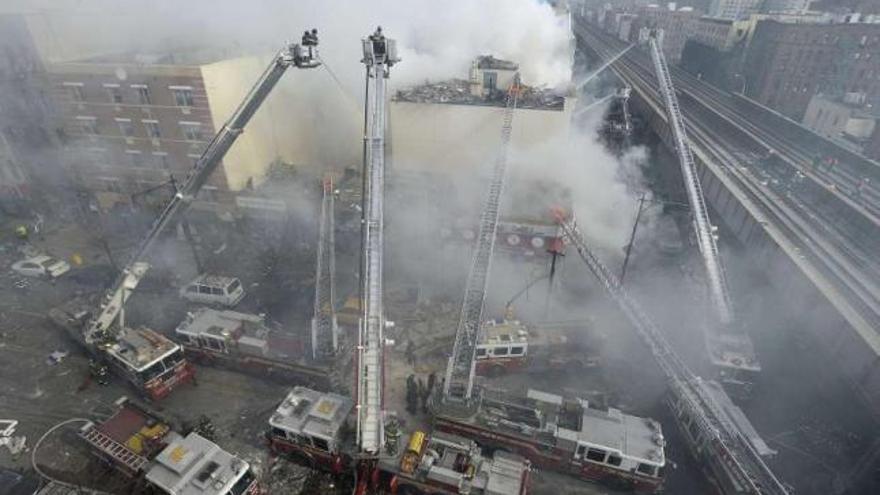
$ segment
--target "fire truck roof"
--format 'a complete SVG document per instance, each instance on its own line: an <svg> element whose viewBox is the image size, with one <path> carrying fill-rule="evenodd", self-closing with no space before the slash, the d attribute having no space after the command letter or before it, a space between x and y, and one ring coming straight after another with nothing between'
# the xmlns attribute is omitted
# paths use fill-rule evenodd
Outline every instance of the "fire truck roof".
<svg viewBox="0 0 880 495"><path fill-rule="evenodd" d="M483 331L481 337L481 344L506 344L527 342L528 330L523 324L516 320L488 320L483 325Z"/></svg>
<svg viewBox="0 0 880 495"><path fill-rule="evenodd" d="M298 435L316 436L325 439L334 439L353 408L353 402L349 398L333 393L324 393L298 386L292 390L270 418L270 425Z"/></svg>
<svg viewBox="0 0 880 495"><path fill-rule="evenodd" d="M578 441L602 448L620 451L623 456L660 466L665 464L664 448L665 444L660 424L649 418L645 418L624 414L620 410L612 408L605 410L596 409L585 407L583 411L582 426L581 431L577 433ZM560 437L562 432L560 427Z"/></svg>
<svg viewBox="0 0 880 495"><path fill-rule="evenodd" d="M260 316L229 310L219 310L211 308L200 308L194 312L189 314L185 320L177 327L176 332L185 335L199 336L206 335L222 338L232 334L245 323L262 324L263 320Z"/></svg>
<svg viewBox="0 0 880 495"><path fill-rule="evenodd" d="M145 370L154 364L169 356L180 348L179 346L164 336L150 329L141 327L136 329L127 328L119 333L116 340L108 349L108 353L128 366L138 372Z"/></svg>
<svg viewBox="0 0 880 495"><path fill-rule="evenodd" d="M181 495L220 495L228 493L238 480L242 478L249 469L249 464L243 460L222 449L214 443L195 433L191 433L184 438L178 437L159 453L146 475L148 481L170 494Z"/></svg>

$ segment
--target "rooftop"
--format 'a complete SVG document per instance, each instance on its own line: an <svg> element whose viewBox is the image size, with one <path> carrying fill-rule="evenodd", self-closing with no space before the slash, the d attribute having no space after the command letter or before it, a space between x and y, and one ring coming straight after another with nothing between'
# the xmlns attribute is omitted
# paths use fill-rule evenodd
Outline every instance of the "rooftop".
<svg viewBox="0 0 880 495"><path fill-rule="evenodd" d="M398 102L446 104L505 107L506 103L506 93L502 91L495 92L484 97L471 94L469 81L461 79L454 79L446 81L429 83L398 90L391 100ZM563 111L566 97L556 94L553 90L532 87L523 85L517 104L517 109L529 109Z"/></svg>
<svg viewBox="0 0 880 495"><path fill-rule="evenodd" d="M298 435L304 435L326 439L336 438L339 431L353 408L353 402L349 398L333 393L324 393L298 386L292 390L270 418L270 425Z"/></svg>
<svg viewBox="0 0 880 495"><path fill-rule="evenodd" d="M158 454L153 465L147 472L146 477L148 481L170 494L179 495L222 495L228 493L237 482L248 474L249 468L248 463L224 450L214 443L195 433L191 433L184 438L177 438Z"/></svg>
<svg viewBox="0 0 880 495"><path fill-rule="evenodd" d="M127 65L142 66L185 66L194 67L217 62L222 60L239 57L243 55L231 49L225 49L214 47L198 47L190 46L158 51L140 52L124 52L110 53L83 58L60 61L61 64Z"/></svg>
<svg viewBox="0 0 880 495"><path fill-rule="evenodd" d="M476 61L477 66L479 69L498 70L502 70L515 71L520 67L515 62L495 58L491 55L485 55L477 57Z"/></svg>
<svg viewBox="0 0 880 495"><path fill-rule="evenodd" d="M179 350L179 346L164 336L150 329L142 327L136 329L126 328L119 333L115 342L107 349L108 353L139 372L148 368L152 365Z"/></svg>

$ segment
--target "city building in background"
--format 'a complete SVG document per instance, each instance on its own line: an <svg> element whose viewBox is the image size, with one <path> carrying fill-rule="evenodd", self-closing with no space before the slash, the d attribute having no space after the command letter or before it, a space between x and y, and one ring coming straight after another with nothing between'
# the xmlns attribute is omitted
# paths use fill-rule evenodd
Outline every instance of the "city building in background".
<svg viewBox="0 0 880 495"><path fill-rule="evenodd" d="M760 12L765 0L712 0L709 10L709 15L718 18L736 20L747 18L751 15Z"/></svg>
<svg viewBox="0 0 880 495"><path fill-rule="evenodd" d="M18 210L31 200L35 184L57 187L65 181L61 170L57 166L57 128L51 100L47 75L27 26L25 18L19 15L0 15L0 43L6 55L0 58L0 207Z"/></svg>

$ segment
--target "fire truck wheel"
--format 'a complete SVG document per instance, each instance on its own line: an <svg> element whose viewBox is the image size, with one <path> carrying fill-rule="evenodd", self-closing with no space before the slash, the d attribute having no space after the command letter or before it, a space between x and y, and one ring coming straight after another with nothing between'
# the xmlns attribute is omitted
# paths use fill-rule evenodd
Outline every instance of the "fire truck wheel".
<svg viewBox="0 0 880 495"><path fill-rule="evenodd" d="M490 377L499 377L505 374L506 370L504 366L499 364L493 364L487 371L487 375Z"/></svg>

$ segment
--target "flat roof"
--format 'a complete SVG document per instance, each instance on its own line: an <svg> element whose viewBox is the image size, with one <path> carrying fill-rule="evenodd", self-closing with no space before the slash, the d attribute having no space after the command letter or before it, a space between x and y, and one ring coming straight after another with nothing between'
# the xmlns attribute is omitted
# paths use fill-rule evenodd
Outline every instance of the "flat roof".
<svg viewBox="0 0 880 495"><path fill-rule="evenodd" d="M179 495L224 495L232 488L234 484L246 474L250 465L242 459L222 449L216 444L195 433L191 433L185 437L176 439L157 455L152 466L146 473L147 480L170 494Z"/></svg>
<svg viewBox="0 0 880 495"><path fill-rule="evenodd" d="M146 369L180 349L178 345L166 337L148 328L142 327L134 329L127 328L120 331L115 342L106 351L117 359L139 372Z"/></svg>
<svg viewBox="0 0 880 495"><path fill-rule="evenodd" d="M237 277L211 274L201 274L186 285L189 285L195 283L216 287L222 287L224 288L237 279Z"/></svg>
<svg viewBox="0 0 880 495"><path fill-rule="evenodd" d="M297 385L287 396L270 418L270 425L298 435L316 436L320 438L329 439L336 438L339 431L353 408L353 401L349 398L338 394L320 392L303 387Z"/></svg>

